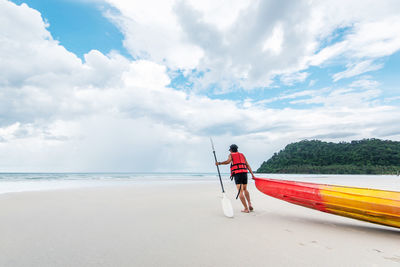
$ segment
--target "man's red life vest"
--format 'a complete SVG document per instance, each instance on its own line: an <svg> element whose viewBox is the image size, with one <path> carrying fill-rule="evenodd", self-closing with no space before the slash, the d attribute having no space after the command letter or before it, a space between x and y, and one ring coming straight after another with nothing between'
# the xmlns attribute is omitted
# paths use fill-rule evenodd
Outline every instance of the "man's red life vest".
<svg viewBox="0 0 400 267"><path fill-rule="evenodd" d="M247 167L245 158L243 154L238 152L232 152L231 155L232 161L230 169L231 169L231 176L232 176L239 173L247 173Z"/></svg>

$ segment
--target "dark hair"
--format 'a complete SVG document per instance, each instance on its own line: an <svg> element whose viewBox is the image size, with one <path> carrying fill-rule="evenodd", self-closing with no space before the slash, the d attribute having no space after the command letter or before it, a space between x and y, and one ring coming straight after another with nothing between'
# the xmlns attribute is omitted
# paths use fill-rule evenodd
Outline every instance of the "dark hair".
<svg viewBox="0 0 400 267"><path fill-rule="evenodd" d="M238 146L236 144L232 144L230 147L229 151L233 152L237 152L238 150Z"/></svg>

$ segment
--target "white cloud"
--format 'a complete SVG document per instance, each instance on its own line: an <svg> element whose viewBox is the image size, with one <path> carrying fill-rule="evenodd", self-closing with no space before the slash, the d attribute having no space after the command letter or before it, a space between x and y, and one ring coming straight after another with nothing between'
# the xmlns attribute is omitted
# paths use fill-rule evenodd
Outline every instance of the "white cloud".
<svg viewBox="0 0 400 267"><path fill-rule="evenodd" d="M362 76L364 77L360 77L360 79L354 81L348 86L351 87L356 87L361 88L368 89L379 88L377 87L381 84L380 83L374 80L373 81L371 76Z"/></svg>
<svg viewBox="0 0 400 267"><path fill-rule="evenodd" d="M344 88L342 89L336 89L332 90L327 93L321 93L324 91L320 91L320 94L315 94L308 98L297 100L290 101L293 104L320 104L327 108L336 107L340 108L353 109L355 110L360 109L366 109L371 108L372 111L376 106L376 99L381 95L382 91L378 89L364 89L358 90L350 88Z"/></svg>
<svg viewBox="0 0 400 267"><path fill-rule="evenodd" d="M333 81L337 81L344 78L348 78L359 75L364 73L381 69L383 66L383 64L377 64L370 60L366 60L358 63L347 64L347 68L345 71L337 73L333 75Z"/></svg>
<svg viewBox="0 0 400 267"><path fill-rule="evenodd" d="M306 98L307 97L311 98L317 96L317 97L331 91L331 89L327 88L322 88L324 89L312 90L307 90L291 93L284 93L279 96L262 100L256 101L255 102L256 105L260 105L267 104L272 102L290 99ZM292 104L296 104L298 100L294 101L291 101Z"/></svg>
<svg viewBox="0 0 400 267"><path fill-rule="evenodd" d="M400 5L398 1L389 0L381 1L297 1L288 3L280 1L229 1L229 5L225 0L215 1L137 1L107 0L122 12L122 17L114 17L126 35L125 45L134 56L152 60L176 69L194 69L206 73L201 77L190 77L195 84L195 88L203 89L217 83L220 91L225 92L240 87L248 89L256 87L267 87L273 85L273 77L281 75L290 77L305 70L310 66L319 66L333 62L348 65L350 69L335 77L336 81L341 76L361 74L363 70L369 71L369 68L353 68L361 62L373 61L378 58L392 54L400 49L399 35L400 27ZM337 35L336 29L349 28L342 40L324 47L325 41L331 39L333 35ZM296 82L304 82L302 78Z"/></svg>
<svg viewBox="0 0 400 267"><path fill-rule="evenodd" d="M271 2L229 1L229 5L224 1L212 1L212 5L199 1L149 1L151 2L110 0L109 2L122 12L122 17L114 18L119 24L126 36L125 44L134 56L156 61L173 68L192 69L206 72L202 78L194 80L197 86L206 87L215 82L228 88L237 83L244 87L249 88L268 85L274 75L298 71L302 64L301 55L311 53L311 48L308 42L311 37L307 30L307 26L311 21L304 21L299 17L307 17L308 10L306 2L299 1L284 5ZM275 31L275 36L265 48L265 43ZM296 29L292 29L293 24L299 25ZM279 58L276 52L282 50Z"/></svg>
<svg viewBox="0 0 400 267"><path fill-rule="evenodd" d="M0 2L0 23L1 31L0 54L0 84L4 86L24 83L28 79L32 79L37 75L43 75L43 73L58 75L71 72L81 64L80 60L76 56L69 52L63 47L58 45L57 41L53 40L50 33L46 30L47 24L43 22L40 13L24 4L17 6L10 2L4 0Z"/></svg>
<svg viewBox="0 0 400 267"><path fill-rule="evenodd" d="M265 42L262 48L263 53L264 52L270 50L273 54L278 55L280 54L282 50L282 46L284 38L284 33L281 24L277 24L274 28L272 34Z"/></svg>
<svg viewBox="0 0 400 267"><path fill-rule="evenodd" d="M383 63L376 63L376 59L391 55L400 50L400 37L398 33L400 30L400 6L399 2L393 1L369 1L361 3L356 1L347 1L344 3L340 0L335 3L327 3L326 7L320 6L322 12L326 12L327 6L335 10L336 17L327 22L332 24L327 28L331 29L334 26L351 27L350 33L345 36L343 40L328 46L310 57L310 64L316 66L329 63L336 60L346 63L346 70L333 75L333 80L337 81L341 79L356 76L371 71L377 70L383 67ZM358 10L354 12L351 10ZM344 5L339 7L338 5Z"/></svg>
<svg viewBox="0 0 400 267"><path fill-rule="evenodd" d="M125 35L124 45L134 58L138 58L154 60L160 63L166 60L169 66L175 68L193 68L197 66L198 62L202 56L202 50L196 46L184 41L182 37L182 31L173 12L174 0L159 1L152 0L148 1L109 1L113 5L121 12L122 16L118 16L114 14L108 14L119 26Z"/></svg>
<svg viewBox="0 0 400 267"><path fill-rule="evenodd" d="M380 20L376 21L361 23L356 23L354 34L349 35L348 38L351 47L349 47L350 53L352 53L352 57L359 58L377 58L393 54L400 49L400 37L398 33L400 30L400 17L397 13L395 16L387 17L382 17Z"/></svg>
<svg viewBox="0 0 400 267"><path fill-rule="evenodd" d="M389 97L384 99L385 104L386 103L389 103L393 101L397 101L400 100L400 96L397 96L393 97Z"/></svg>
<svg viewBox="0 0 400 267"><path fill-rule="evenodd" d="M284 85L292 85L298 82L303 82L306 80L310 73L304 72L299 72L295 73L285 74L280 77L280 79Z"/></svg>
<svg viewBox="0 0 400 267"><path fill-rule="evenodd" d="M87 113L88 108L75 99L74 94L82 88L102 88L110 86L118 86L121 81L121 74L129 68L129 61L114 52L106 56L99 52L94 50L85 55L84 63L75 55L69 52L55 41L47 30L47 25L42 19L40 13L24 4L18 6L10 2L2 0L0 4L0 30L1 34L0 51L0 85L2 89L0 93L0 126L11 124L16 121L31 123L37 120L44 120L63 116L70 117Z"/></svg>

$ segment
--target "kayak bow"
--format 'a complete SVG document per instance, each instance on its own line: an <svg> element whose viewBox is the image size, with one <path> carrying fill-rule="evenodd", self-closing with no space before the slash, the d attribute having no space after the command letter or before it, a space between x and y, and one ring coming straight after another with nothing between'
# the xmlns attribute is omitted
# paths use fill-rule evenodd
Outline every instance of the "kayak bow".
<svg viewBox="0 0 400 267"><path fill-rule="evenodd" d="M373 189L350 187L290 181L262 178L254 178L257 189L268 195L288 202L306 207L324 212L374 223L389 226L400 228L400 192Z"/></svg>

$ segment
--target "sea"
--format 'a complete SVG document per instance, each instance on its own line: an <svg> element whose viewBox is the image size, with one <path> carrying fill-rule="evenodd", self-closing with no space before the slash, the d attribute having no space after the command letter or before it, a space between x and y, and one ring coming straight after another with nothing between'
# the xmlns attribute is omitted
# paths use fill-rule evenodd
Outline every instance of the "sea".
<svg viewBox="0 0 400 267"><path fill-rule="evenodd" d="M0 173L0 194L17 192L36 191L43 191L76 188L140 185L173 184L191 183L214 183L219 187L219 179L217 173ZM392 175L319 175L297 174L257 174L258 177L307 182L348 186L378 189L396 191L400 191L400 176ZM231 183L228 173L222 173L222 179L224 183Z"/></svg>

